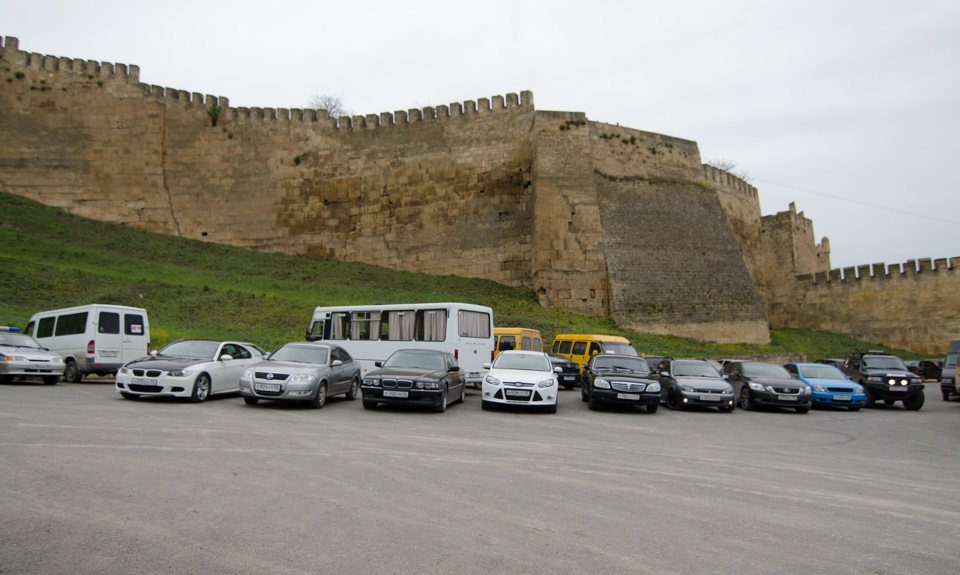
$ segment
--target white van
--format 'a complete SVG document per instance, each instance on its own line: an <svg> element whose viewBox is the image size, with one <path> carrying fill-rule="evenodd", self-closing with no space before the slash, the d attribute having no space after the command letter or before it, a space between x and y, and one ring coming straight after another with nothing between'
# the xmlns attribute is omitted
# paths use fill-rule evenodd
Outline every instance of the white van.
<svg viewBox="0 0 960 575"><path fill-rule="evenodd" d="M62 354L66 365L63 378L67 382L76 383L81 381L84 375L94 373L102 376L115 373L124 364L134 359L148 355L150 348L150 338L147 314L144 309L117 305L91 304L76 307L40 312L33 315L27 326L27 333L47 349Z"/></svg>

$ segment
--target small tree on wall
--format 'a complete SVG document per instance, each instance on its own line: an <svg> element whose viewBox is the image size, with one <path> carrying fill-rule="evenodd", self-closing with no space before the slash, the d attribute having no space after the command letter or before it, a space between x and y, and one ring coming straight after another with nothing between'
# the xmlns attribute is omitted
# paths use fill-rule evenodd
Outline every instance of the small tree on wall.
<svg viewBox="0 0 960 575"><path fill-rule="evenodd" d="M222 108L218 103L214 103L206 109L206 114L210 117L212 126L216 127L219 118L222 112Z"/></svg>
<svg viewBox="0 0 960 575"><path fill-rule="evenodd" d="M339 96L327 95L313 95L308 102L308 107L313 109L326 110L329 116L335 118L352 115L350 111L344 109L342 100Z"/></svg>
<svg viewBox="0 0 960 575"><path fill-rule="evenodd" d="M704 160L704 164L711 166L717 169L725 171L742 180L749 183L752 180L747 172L737 169L737 164L731 160L719 158Z"/></svg>

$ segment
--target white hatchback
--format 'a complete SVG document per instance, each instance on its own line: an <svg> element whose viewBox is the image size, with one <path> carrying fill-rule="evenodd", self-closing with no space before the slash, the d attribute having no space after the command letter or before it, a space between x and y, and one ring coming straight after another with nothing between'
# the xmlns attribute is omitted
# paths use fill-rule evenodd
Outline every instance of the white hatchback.
<svg viewBox="0 0 960 575"><path fill-rule="evenodd" d="M489 370L482 381L482 409L488 410L498 404L511 405L538 406L548 413L556 413L559 388L557 373L561 371L560 367L555 368L546 353L540 352L515 350L501 352L491 364L485 364L484 368Z"/></svg>

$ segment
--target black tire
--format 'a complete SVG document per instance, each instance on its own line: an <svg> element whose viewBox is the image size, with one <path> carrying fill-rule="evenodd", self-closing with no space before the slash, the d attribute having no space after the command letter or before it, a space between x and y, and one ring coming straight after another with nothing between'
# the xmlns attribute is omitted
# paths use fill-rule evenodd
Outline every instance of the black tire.
<svg viewBox="0 0 960 575"><path fill-rule="evenodd" d="M883 402L886 405L890 406L895 404L896 400L892 399L884 399Z"/></svg>
<svg viewBox="0 0 960 575"><path fill-rule="evenodd" d="M945 391L941 391L942 399L944 401L949 401L950 399L951 394L949 392Z"/></svg>
<svg viewBox="0 0 960 575"><path fill-rule="evenodd" d="M796 413L801 414L805 414L809 412L811 408L811 406L807 405L809 406L802 406L795 408Z"/></svg>
<svg viewBox="0 0 960 575"><path fill-rule="evenodd" d="M864 392L865 396L864 407L871 407L875 406L876 401L876 397L872 391L868 388L864 387Z"/></svg>
<svg viewBox="0 0 960 575"><path fill-rule="evenodd" d="M485 400L481 400L481 406L482 410L487 411L491 410L494 408L493 403Z"/></svg>
<svg viewBox="0 0 960 575"><path fill-rule="evenodd" d="M649 404L645 407L647 412L652 414L657 412L659 408L659 403L655 403L653 404Z"/></svg>
<svg viewBox="0 0 960 575"><path fill-rule="evenodd" d="M575 385L574 383L563 383L562 385L565 390L570 390L574 389Z"/></svg>
<svg viewBox="0 0 960 575"><path fill-rule="evenodd" d="M259 398L251 396L243 396L243 399L246 405L254 405L258 404L259 400Z"/></svg>
<svg viewBox="0 0 960 575"><path fill-rule="evenodd" d="M458 403L462 404L465 403L466 390L466 386L464 383L461 387L460 395L458 401Z"/></svg>
<svg viewBox="0 0 960 575"><path fill-rule="evenodd" d="M437 413L443 413L447 410L448 396L448 391L447 387L444 387L441 392L441 396L440 400L436 406L434 406L433 411Z"/></svg>
<svg viewBox="0 0 960 575"><path fill-rule="evenodd" d="M141 397L137 394L132 393L128 392L120 392L121 397L128 400L135 400Z"/></svg>
<svg viewBox="0 0 960 575"><path fill-rule="evenodd" d="M852 412L856 412L860 410L862 406L856 405L852 406L850 406L849 405L848 410Z"/></svg>
<svg viewBox="0 0 960 575"><path fill-rule="evenodd" d="M588 401L588 396L586 391L586 387L584 386L585 387L581 387L581 401L586 402Z"/></svg>
<svg viewBox="0 0 960 575"><path fill-rule="evenodd" d="M205 401L210 395L211 382L209 376L203 372L196 378L190 398L190 402L199 403Z"/></svg>
<svg viewBox="0 0 960 575"><path fill-rule="evenodd" d="M549 414L553 414L557 413L557 407L558 407L556 403L554 403L554 404L546 406L543 410L544 412Z"/></svg>
<svg viewBox="0 0 960 575"><path fill-rule="evenodd" d="M732 413L735 409L736 405L735 404L731 404L731 405L722 406L718 407L718 410L722 413Z"/></svg>
<svg viewBox="0 0 960 575"><path fill-rule="evenodd" d="M74 360L67 360L66 367L63 376L64 381L71 383L80 383L82 380L82 376L76 363Z"/></svg>
<svg viewBox="0 0 960 575"><path fill-rule="evenodd" d="M592 411L597 411L600 407L600 400L596 398L594 394L590 394L588 397L588 409Z"/></svg>
<svg viewBox="0 0 960 575"><path fill-rule="evenodd" d="M43 383L47 385L56 385L60 379L60 375L53 375L49 376L43 376L42 379Z"/></svg>
<svg viewBox="0 0 960 575"><path fill-rule="evenodd" d="M750 392L749 387L745 385L741 390L740 397L740 407L745 410L749 411L754 409L754 405L750 397Z"/></svg>
<svg viewBox="0 0 960 575"><path fill-rule="evenodd" d="M683 405L678 393L674 390L670 390L667 394L667 407L672 410L683 410Z"/></svg>
<svg viewBox="0 0 960 575"><path fill-rule="evenodd" d="M925 400L925 396L922 391L912 398L904 399L902 402L905 409L910 410L919 410L923 405Z"/></svg>
<svg viewBox="0 0 960 575"><path fill-rule="evenodd" d="M356 400L359 395L360 383L359 379L354 378L350 388L345 395L346 399L351 401Z"/></svg>
<svg viewBox="0 0 960 575"><path fill-rule="evenodd" d="M316 396L308 402L309 406L314 409L320 409L326 404L327 396L327 382L324 381L319 384Z"/></svg>
<svg viewBox="0 0 960 575"><path fill-rule="evenodd" d="M367 399L363 399L362 404L364 409L372 410L377 408L378 404L378 402L374 400Z"/></svg>
<svg viewBox="0 0 960 575"><path fill-rule="evenodd" d="M13 382L14 380L14 376L10 375L0 375L0 384L9 384Z"/></svg>

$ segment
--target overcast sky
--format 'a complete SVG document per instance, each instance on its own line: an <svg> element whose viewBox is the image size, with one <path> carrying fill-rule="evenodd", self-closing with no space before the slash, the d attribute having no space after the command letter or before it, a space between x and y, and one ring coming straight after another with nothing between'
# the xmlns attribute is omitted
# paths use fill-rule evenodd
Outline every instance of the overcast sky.
<svg viewBox="0 0 960 575"><path fill-rule="evenodd" d="M139 65L141 82L229 98L231 106L303 108L314 94L339 96L349 111L363 115L532 91L537 110L579 111L590 119L697 141L703 160L730 160L758 187L764 215L786 210L791 201L813 221L817 238L830 237L833 267L960 256L960 195L949 180L960 162L960 3L956 0L753 0L513 1L460 2L420 0L331 2L180 0L157 2L54 0L35 2L0 0L0 36L19 37L21 50L59 56Z"/></svg>

